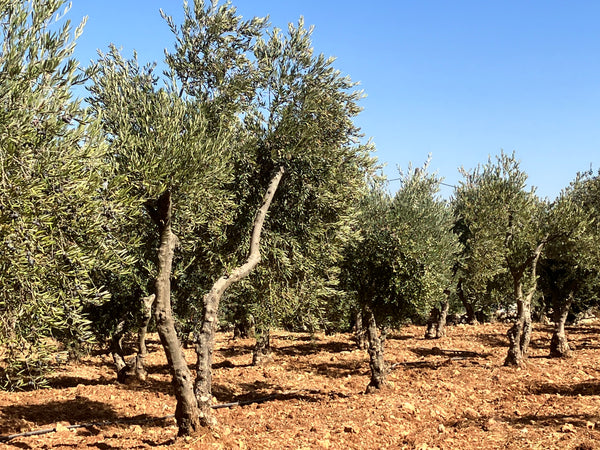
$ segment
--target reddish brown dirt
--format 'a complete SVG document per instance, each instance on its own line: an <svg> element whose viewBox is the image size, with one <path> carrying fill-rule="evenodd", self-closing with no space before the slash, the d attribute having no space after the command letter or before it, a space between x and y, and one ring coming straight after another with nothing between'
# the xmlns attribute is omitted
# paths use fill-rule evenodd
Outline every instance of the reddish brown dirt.
<svg viewBox="0 0 600 450"><path fill-rule="evenodd" d="M548 359L549 327L536 326L529 359L525 368L503 368L507 342L505 335L508 325L498 324L450 327L446 338L434 341L423 340L423 328L408 327L390 336L386 345L387 360L395 366L389 377L391 387L383 392L367 395L363 392L368 382L368 364L366 351L356 350L348 335L325 336L277 332L273 335L274 360L265 367L251 367L250 340L233 341L228 334L219 334L215 361L214 391L219 403L277 395L264 403L215 410L219 423L214 433L185 439L176 439L177 430L172 419L156 420L173 412L175 407L164 357L156 341L151 342L148 362L150 375L146 384L118 385L107 355L88 357L57 372L51 381L52 388L36 392L0 393L0 433L4 435L58 426L58 432L15 439L4 445L8 448L89 448L93 449L142 448L305 449L578 449L600 449L600 322L570 330L570 338L577 348L573 358L562 360ZM139 423L124 423L67 430L66 425L137 418Z"/></svg>

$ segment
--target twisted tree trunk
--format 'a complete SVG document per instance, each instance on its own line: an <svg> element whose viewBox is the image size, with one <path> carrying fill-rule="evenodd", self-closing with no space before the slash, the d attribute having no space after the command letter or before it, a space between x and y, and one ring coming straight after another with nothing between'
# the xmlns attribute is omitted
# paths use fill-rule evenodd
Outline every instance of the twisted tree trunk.
<svg viewBox="0 0 600 450"><path fill-rule="evenodd" d="M530 340L531 332L531 301L535 293L537 286L537 264L545 243L545 238L537 247L529 258L522 266L511 271L513 278L513 285L514 295L517 302L517 320L507 333L509 341L509 348L507 356L504 363L505 366L521 366L524 362L526 358ZM523 293L523 284L526 270L529 270L530 282L530 287L526 294Z"/></svg>
<svg viewBox="0 0 600 450"><path fill-rule="evenodd" d="M257 327L256 334L256 340L255 345L253 349L253 358L252 365L256 366L264 364L272 361L271 355L270 332L269 328L265 327Z"/></svg>
<svg viewBox="0 0 600 450"><path fill-rule="evenodd" d="M145 368L144 360L147 355L146 339L147 331L152 315L152 306L156 298L155 294L150 295L150 296L142 298L142 323L138 335L138 354L136 355L135 366L135 374L138 380L145 381L147 377L147 372Z"/></svg>
<svg viewBox="0 0 600 450"><path fill-rule="evenodd" d="M246 262L233 270L230 274L225 274L216 281L209 292L204 297L204 310L200 329L197 334L196 345L197 362L196 366L197 374L194 388L200 412L200 423L205 426L213 427L216 423L211 407L212 393L212 366L214 343L217 324L219 303L224 293L231 285L247 276L260 261L260 238L265 218L284 172L284 168L282 166L270 182L262 204L255 217L250 246L250 253Z"/></svg>
<svg viewBox="0 0 600 450"><path fill-rule="evenodd" d="M375 316L371 308L365 305L363 308L363 319L366 323L367 338L369 343L368 350L369 358L370 362L371 378L366 390L367 393L371 393L381 388L385 387L388 370L384 359L384 345L386 336L385 332L379 333L379 329L376 322Z"/></svg>
<svg viewBox="0 0 600 450"><path fill-rule="evenodd" d="M158 200L157 207L147 206L151 216L159 228L160 242L158 253L158 272L155 284L155 318L158 333L165 352L172 377L172 382L177 402L175 416L178 426L178 435L191 435L197 433L201 428L198 405L194 392L192 375L188 367L175 327L172 312L170 293L170 281L174 251L178 240L171 230L171 214L172 208L170 191L166 191Z"/></svg>
<svg viewBox="0 0 600 450"><path fill-rule="evenodd" d="M435 339L437 334L437 325L440 319L441 314L440 310L437 306L432 308L427 322L425 337L427 339Z"/></svg>
<svg viewBox="0 0 600 450"><path fill-rule="evenodd" d="M363 325L363 320L362 311L359 309L357 309L354 314L354 338L356 342L359 349L364 350L368 348L368 341L366 335L365 328Z"/></svg>
<svg viewBox="0 0 600 450"><path fill-rule="evenodd" d="M554 332L551 340L550 357L570 357L571 349L568 342L565 331L565 325L570 307L573 301L573 292L570 292L566 300L559 304L558 300L555 302L554 311Z"/></svg>

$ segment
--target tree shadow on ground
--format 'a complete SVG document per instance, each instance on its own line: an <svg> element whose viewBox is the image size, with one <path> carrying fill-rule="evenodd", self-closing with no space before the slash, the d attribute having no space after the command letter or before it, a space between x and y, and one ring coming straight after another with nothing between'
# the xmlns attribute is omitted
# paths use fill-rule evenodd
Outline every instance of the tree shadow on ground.
<svg viewBox="0 0 600 450"><path fill-rule="evenodd" d="M600 415L586 414L529 414L517 416L503 416L499 419L513 426L523 426L541 428L546 428L550 427L554 428L562 425L569 424L579 428L587 428L588 421L594 423L598 421Z"/></svg>
<svg viewBox="0 0 600 450"><path fill-rule="evenodd" d="M54 376L48 379L48 383L50 388L57 389L61 389L75 387L79 385L93 386L102 385L106 385L111 384L116 381L116 373L113 378L107 378L91 379L82 377L59 375Z"/></svg>
<svg viewBox="0 0 600 450"><path fill-rule="evenodd" d="M422 358L438 356L446 359L431 359L416 361L408 361L396 363L391 366L392 370L401 367L408 369L423 369L436 370L444 366L451 364L456 361L464 361L464 360L476 362L477 359L487 359L492 355L489 353L482 353L464 350L445 350L437 347L431 348L412 348L409 350Z"/></svg>
<svg viewBox="0 0 600 450"><path fill-rule="evenodd" d="M402 341L414 339L417 339L417 337L413 335L402 334L398 333L390 333L386 338L386 340Z"/></svg>
<svg viewBox="0 0 600 450"><path fill-rule="evenodd" d="M529 346L533 349L537 349L542 350L547 349L549 352L550 346L550 338L548 337L543 337L541 338L531 339Z"/></svg>
<svg viewBox="0 0 600 450"><path fill-rule="evenodd" d="M591 396L600 395L600 380L596 380L580 383L538 383L529 387L529 392L535 395L546 394L566 396Z"/></svg>
<svg viewBox="0 0 600 450"><path fill-rule="evenodd" d="M0 421L0 429L3 428L3 422L8 418L19 419L39 425L45 425L53 423L65 421L71 423L95 421L117 420L117 414L109 404L90 400L85 397L76 397L75 399L60 401L54 401L46 403L29 405L25 404L18 404L6 406L1 408L2 414Z"/></svg>
<svg viewBox="0 0 600 450"><path fill-rule="evenodd" d="M368 370L363 360L345 360L341 358L339 360L332 356L331 360L326 362L316 363L310 360L301 359L297 360L287 361L286 370L303 373L314 373L318 375L336 379L347 377L349 375L364 375Z"/></svg>
<svg viewBox="0 0 600 450"><path fill-rule="evenodd" d="M217 384L213 385L213 394L219 403L223 404L239 402L242 406L246 404L262 403L270 401L280 401L299 400L312 403L318 402L325 399L348 398L348 395L336 392L326 392L314 389L306 389L289 391L285 392L281 386L271 383L263 381L257 381L250 383L237 383L236 389L222 385ZM235 394L235 389L243 392L242 394Z"/></svg>
<svg viewBox="0 0 600 450"><path fill-rule="evenodd" d="M246 355L252 352L253 345L247 344L242 344L241 345L237 345L234 347L224 348L217 351L226 358L236 357Z"/></svg>
<svg viewBox="0 0 600 450"><path fill-rule="evenodd" d="M481 333L473 337L474 340L478 341L487 346L496 348L497 347L508 347L509 345L508 339L504 333Z"/></svg>
<svg viewBox="0 0 600 450"><path fill-rule="evenodd" d="M322 342L317 341L304 344L299 344L281 347L277 347L273 348L273 353L288 356L300 356L322 352L331 353L339 353L345 351L350 352L356 350L357 346L353 343L341 342Z"/></svg>
<svg viewBox="0 0 600 450"><path fill-rule="evenodd" d="M473 351L462 350L442 349L438 347L434 347L432 348L412 348L409 350L421 357L436 356L443 356L451 358L461 359L472 358L488 358L492 355L489 353L481 353Z"/></svg>

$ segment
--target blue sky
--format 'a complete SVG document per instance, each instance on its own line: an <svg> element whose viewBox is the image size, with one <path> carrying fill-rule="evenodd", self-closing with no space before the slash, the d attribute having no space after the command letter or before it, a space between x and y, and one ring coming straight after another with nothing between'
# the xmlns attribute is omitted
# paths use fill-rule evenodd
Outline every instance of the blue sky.
<svg viewBox="0 0 600 450"><path fill-rule="evenodd" d="M461 177L457 169L462 166L469 170L501 151L515 152L532 185L537 186L539 195L553 199L574 177L577 172L600 166L600 1L529 0L383 0L373 3L351 0L239 0L232 2L244 17L271 15L271 24L281 28L303 16L307 25L314 25L313 42L316 51L338 58L335 66L360 84L367 97L361 102L364 109L356 122L375 143L379 160L387 163L386 172L389 178L397 178L397 166L406 168L409 162L419 166L431 154L431 169L438 172L448 184L455 184ZM67 17L77 24L87 14L88 22L75 54L84 65L95 57L97 48L105 50L111 41L121 47L127 56L136 48L141 62L162 61L164 48L172 48L174 39L158 12L160 7L179 23L182 15L182 2L178 0L72 0L73 6ZM443 194L449 197L452 188L444 188Z"/></svg>

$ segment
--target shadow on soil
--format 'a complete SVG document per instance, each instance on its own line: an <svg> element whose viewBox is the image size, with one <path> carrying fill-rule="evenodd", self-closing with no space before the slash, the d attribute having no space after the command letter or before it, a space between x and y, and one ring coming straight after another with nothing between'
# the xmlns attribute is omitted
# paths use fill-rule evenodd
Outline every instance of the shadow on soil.
<svg viewBox="0 0 600 450"><path fill-rule="evenodd" d="M117 415L110 405L100 402L92 401L84 397L78 397L71 400L55 401L42 404L28 405L20 405L18 404L2 407L2 418L0 418L0 424L7 418L20 419L40 425L45 425L53 423L65 421L72 424L80 422L116 420Z"/></svg>
<svg viewBox="0 0 600 450"><path fill-rule="evenodd" d="M312 342L309 342L305 344L296 344L288 346L273 348L273 353L288 356L300 356L322 352L331 353L339 353L343 351L353 351L357 349L356 345L352 343L340 342L323 342L316 341Z"/></svg>
<svg viewBox="0 0 600 450"><path fill-rule="evenodd" d="M417 361L411 361L396 363L391 367L394 368L403 367L407 369L425 369L436 370L453 362L458 361L472 361L476 362L479 359L486 359L490 357L491 353L481 353L472 351L460 350L446 350L436 347L432 348L412 348L409 350L422 358L437 356L447 358L443 360L439 359L433 359Z"/></svg>
<svg viewBox="0 0 600 450"><path fill-rule="evenodd" d="M566 396L591 396L600 395L600 381L593 381L571 384L541 383L535 384L529 388L530 393L535 395L546 394Z"/></svg>
<svg viewBox="0 0 600 450"><path fill-rule="evenodd" d="M171 417L156 417L145 414L129 417L119 417L110 405L101 402L93 401L83 397L78 397L72 400L56 401L35 405L12 405L1 408L0 421L0 433L3 437L15 433L19 433L21 429L33 427L34 430L43 429L54 426L57 422L66 422L71 425L86 424L86 427L78 428L77 433L82 436L90 436L100 434L106 425L131 425L136 424L142 427L157 426L166 426L171 424L173 420ZM32 448L26 443L8 441L15 447ZM145 443L154 446L158 446L166 443L154 443L149 441ZM105 447L95 444L99 448L119 448L110 446Z"/></svg>
<svg viewBox="0 0 600 450"><path fill-rule="evenodd" d="M499 347L508 347L509 344L508 339L504 333L482 333L475 336L474 335L474 339L478 341L487 346L494 347L494 348Z"/></svg>
<svg viewBox="0 0 600 450"><path fill-rule="evenodd" d="M585 414L528 414L521 416L505 416L500 419L511 425L516 426L521 426L543 428L554 428L569 424L574 427L586 429L589 421L594 423L599 420L599 415Z"/></svg>
<svg viewBox="0 0 600 450"><path fill-rule="evenodd" d="M238 402L243 405L248 404L264 403L270 401L278 401L299 400L312 403L318 402L325 399L348 398L348 395L335 392L326 392L314 389L305 389L288 392L283 392L282 386L262 381L256 381L252 383L239 383L235 387L245 393L236 395L233 389L217 384L213 385L213 395L217 398L218 402L223 404L227 403Z"/></svg>

